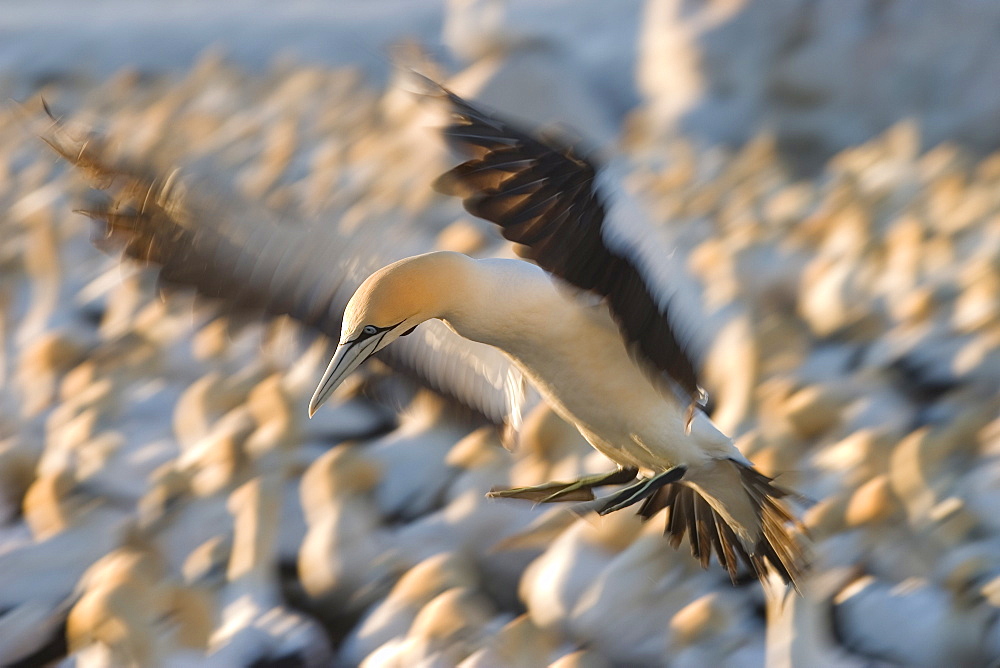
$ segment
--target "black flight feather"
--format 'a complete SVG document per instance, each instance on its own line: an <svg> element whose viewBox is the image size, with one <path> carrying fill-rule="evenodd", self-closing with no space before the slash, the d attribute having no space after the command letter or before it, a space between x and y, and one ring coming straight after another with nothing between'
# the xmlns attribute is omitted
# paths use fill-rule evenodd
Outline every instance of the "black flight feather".
<svg viewBox="0 0 1000 668"><path fill-rule="evenodd" d="M552 138L540 139L486 113L446 89L437 88L453 108L452 122L442 131L447 139L472 152L474 157L444 174L436 182L436 188L446 194L460 196L468 212L500 225L504 238L523 246L518 252L554 275L576 286L604 297L631 350L655 370L654 375L665 374L694 402L700 402L702 396L693 362L675 334L666 305L658 302L636 264L636 260L606 246L603 234L607 206L594 186L595 166L571 147L561 145Z"/></svg>

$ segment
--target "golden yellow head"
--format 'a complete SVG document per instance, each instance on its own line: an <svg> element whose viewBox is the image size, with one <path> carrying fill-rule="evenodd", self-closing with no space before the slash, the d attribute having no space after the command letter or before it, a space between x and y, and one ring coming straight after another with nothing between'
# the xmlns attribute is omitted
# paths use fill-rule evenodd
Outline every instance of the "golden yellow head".
<svg viewBox="0 0 1000 668"><path fill-rule="evenodd" d="M310 416L323 403L343 380L366 359L428 319L445 317L457 286L463 282L462 273L471 260L462 254L445 251L439 251L400 260L377 271L362 283L349 302L345 311L339 345L310 403Z"/></svg>
<svg viewBox="0 0 1000 668"><path fill-rule="evenodd" d="M450 252L435 252L402 259L373 273L357 290L346 307L342 326L341 343L356 338L366 325L381 329L393 328L404 322L410 323L407 329L428 319L442 316L449 291L448 282L458 265L469 259L465 256Z"/></svg>

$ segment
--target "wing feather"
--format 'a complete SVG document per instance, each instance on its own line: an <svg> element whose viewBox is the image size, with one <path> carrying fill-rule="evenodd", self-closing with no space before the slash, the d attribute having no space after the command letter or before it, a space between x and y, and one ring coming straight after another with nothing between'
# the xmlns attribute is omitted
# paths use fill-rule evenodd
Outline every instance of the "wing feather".
<svg viewBox="0 0 1000 668"><path fill-rule="evenodd" d="M117 249L133 260L158 267L158 279L163 286L192 288L201 295L219 300L232 314L286 315L330 337L339 338L342 312L354 291L371 272L401 257L430 250L429 242L407 238L386 245L384 231L362 226L349 234L335 228L279 220L216 181L171 172L165 179L149 166L123 163L113 158L98 136L83 142L76 141L55 125L44 139L65 159L86 175L96 191L84 213L95 220L94 243L107 250ZM523 377L507 356L491 347L464 339L439 322L429 322L377 354L385 362L445 396L451 397L497 424L517 427L525 397Z"/></svg>
<svg viewBox="0 0 1000 668"><path fill-rule="evenodd" d="M613 247L606 242L605 226L608 209L606 194L598 191L595 166L575 149L548 138L542 140L486 113L446 89L438 87L441 96L447 100L453 112L452 121L442 132L449 141L472 151L474 157L439 177L435 186L444 193L461 197L468 212L497 224L505 238L525 247L521 254L570 284L605 298L629 347L655 378L668 379L671 388L699 403L703 397L689 350L681 342L672 321L669 300L658 299L640 269L639 255L617 244Z"/></svg>

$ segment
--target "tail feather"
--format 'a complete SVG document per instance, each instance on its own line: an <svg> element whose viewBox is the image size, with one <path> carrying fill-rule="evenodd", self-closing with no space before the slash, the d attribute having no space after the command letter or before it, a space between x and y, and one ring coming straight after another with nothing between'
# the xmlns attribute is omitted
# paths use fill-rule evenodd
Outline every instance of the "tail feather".
<svg viewBox="0 0 1000 668"><path fill-rule="evenodd" d="M691 543L693 556L699 560L703 568L707 568L712 554L712 532L707 528L715 524L710 508L705 504L693 503L693 526L697 529L696 536L693 532L689 539Z"/></svg>
<svg viewBox="0 0 1000 668"><path fill-rule="evenodd" d="M736 466L739 482L758 522L756 527L732 526L725 516L707 498L712 493L702 485L695 487L684 481L666 485L645 501L638 513L648 519L663 508L668 510L664 531L675 549L687 535L693 557L706 568L713 554L735 583L741 564L751 569L760 579L766 579L769 568L778 573L786 583L796 586L806 566L805 554L799 542L799 534L804 533L801 525L779 500L789 495L789 491L774 485L772 479L752 468L737 462L724 461L719 464Z"/></svg>

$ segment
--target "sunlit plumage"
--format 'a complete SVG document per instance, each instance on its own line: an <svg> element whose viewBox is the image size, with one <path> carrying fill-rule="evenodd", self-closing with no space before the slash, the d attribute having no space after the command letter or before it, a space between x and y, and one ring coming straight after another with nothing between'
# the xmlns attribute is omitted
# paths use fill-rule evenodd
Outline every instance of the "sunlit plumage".
<svg viewBox="0 0 1000 668"><path fill-rule="evenodd" d="M525 376L593 446L618 465L618 470L572 482L493 491L493 495L543 501L592 500L595 486L630 483L619 491L579 507L604 513L638 504L644 518L669 507L666 530L674 547L687 535L694 555L706 566L712 553L735 579L741 560L763 578L769 564L787 581L796 581L804 563L791 516L779 500L787 494L758 472L700 409L702 394L690 353L698 346L689 326L677 327L686 309L682 297L660 290L666 254L636 235L637 208L617 191L612 170L598 170L577 150L533 137L483 113L442 88L439 92L454 109L454 120L444 135L474 155L438 180L439 190L462 197L469 211L499 224L504 236L518 244L519 253L536 263L506 259L475 260L454 252L437 252L404 259L377 271L357 289L339 318L345 287L354 284L345 255L373 250L377 244L326 229L283 226L237 204L241 198L227 192L225 210L185 190L183 176L161 177L108 160L98 141L77 145L55 128L49 139L58 151L112 192L112 201L91 207L88 213L104 223L103 235L136 259L160 265L162 281L195 286L202 294L225 298L232 307L289 315L332 336L340 332L340 345L309 406L311 414L362 361L374 353L499 422L517 426ZM375 261L353 259L354 271ZM396 258L407 249L394 246Z"/></svg>
<svg viewBox="0 0 1000 668"><path fill-rule="evenodd" d="M362 361L429 319L440 319L461 336L502 349L555 409L620 468L606 475L524 489L496 491L495 495L546 501L592 498L591 488L611 483L633 483L590 506L602 514L642 502L640 513L647 517L669 507L667 530L675 547L687 533L693 552L706 566L713 551L734 578L741 559L764 578L770 565L787 581L795 581L804 563L800 545L790 529L793 518L778 499L787 494L755 469L699 407L701 397L694 366L670 318L674 307L650 288L640 268L643 262L631 242L611 238L604 226L605 216L634 210L607 202L609 194L596 189L595 168L572 150L541 141L483 113L442 88L454 111L454 122L444 131L447 137L474 149L474 157L439 180L441 190L462 196L469 211L499 224L507 238L523 245L523 254L538 264L508 259L473 259L457 253L436 252L400 260L376 272L361 285L346 307L339 347L310 403L311 414ZM581 295L580 288L601 298L599 302Z"/></svg>

